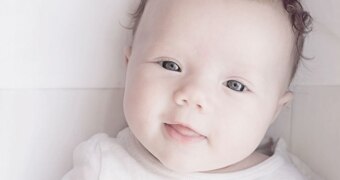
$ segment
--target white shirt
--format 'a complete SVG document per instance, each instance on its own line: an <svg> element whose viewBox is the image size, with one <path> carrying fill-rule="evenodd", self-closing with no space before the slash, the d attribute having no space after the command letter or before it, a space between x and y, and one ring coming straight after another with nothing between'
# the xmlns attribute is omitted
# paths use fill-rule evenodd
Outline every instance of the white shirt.
<svg viewBox="0 0 340 180"><path fill-rule="evenodd" d="M112 138L103 133L95 135L87 141L83 142L75 149L73 157L74 167L64 176L62 180L131 180L175 179L192 180L190 179L201 180L258 180L299 180L306 179L299 172L289 158L289 154L286 150L286 144L281 138L276 145L275 150L273 155L264 161L250 168L234 172L222 173L179 173L171 171L165 167L151 154L141 145L127 127L118 134L116 138Z"/></svg>

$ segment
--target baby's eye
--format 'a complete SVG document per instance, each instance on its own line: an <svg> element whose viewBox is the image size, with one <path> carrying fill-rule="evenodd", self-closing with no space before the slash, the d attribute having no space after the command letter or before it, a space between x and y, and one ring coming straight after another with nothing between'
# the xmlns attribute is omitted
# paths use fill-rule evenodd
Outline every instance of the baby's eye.
<svg viewBox="0 0 340 180"><path fill-rule="evenodd" d="M176 71L180 72L182 71L180 67L174 62L170 61L160 61L162 62L158 62L162 65L162 67L171 71Z"/></svg>
<svg viewBox="0 0 340 180"><path fill-rule="evenodd" d="M246 86L239 82L235 80L230 80L226 82L226 86L235 91L243 92L246 87Z"/></svg>

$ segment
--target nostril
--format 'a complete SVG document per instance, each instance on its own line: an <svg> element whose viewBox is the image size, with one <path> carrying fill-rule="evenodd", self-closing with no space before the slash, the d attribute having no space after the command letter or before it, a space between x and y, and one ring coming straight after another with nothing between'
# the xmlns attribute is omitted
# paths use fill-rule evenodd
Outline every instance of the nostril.
<svg viewBox="0 0 340 180"><path fill-rule="evenodd" d="M204 97L201 97L202 95L195 93L197 94L190 94L189 92L177 91L174 95L174 100L177 105L182 106L191 106L191 108L195 108L197 110L201 111L205 111L206 106L207 106L205 102Z"/></svg>
<svg viewBox="0 0 340 180"><path fill-rule="evenodd" d="M188 105L188 101L187 100L183 98L184 99L178 99L180 100L176 101L178 105Z"/></svg>

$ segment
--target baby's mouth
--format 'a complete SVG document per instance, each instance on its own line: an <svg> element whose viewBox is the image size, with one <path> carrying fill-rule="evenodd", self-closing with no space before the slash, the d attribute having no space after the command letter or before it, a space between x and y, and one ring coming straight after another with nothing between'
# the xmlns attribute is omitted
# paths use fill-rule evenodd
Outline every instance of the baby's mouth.
<svg viewBox="0 0 340 180"><path fill-rule="evenodd" d="M164 123L167 134L172 138L183 143L196 142L206 139L206 137L192 129L191 128L181 124L170 124Z"/></svg>

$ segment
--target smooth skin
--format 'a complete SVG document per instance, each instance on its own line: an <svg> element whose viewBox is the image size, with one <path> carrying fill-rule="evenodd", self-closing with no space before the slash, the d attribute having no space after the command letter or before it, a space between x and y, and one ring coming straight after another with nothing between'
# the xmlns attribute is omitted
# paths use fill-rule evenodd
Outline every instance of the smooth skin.
<svg viewBox="0 0 340 180"><path fill-rule="evenodd" d="M261 141L270 125L274 121L284 105L292 99L293 95L288 89L289 83L289 76L292 70L292 53L294 38L288 17L279 1L219 0L208 1L204 0L149 0L134 39L132 47L127 47L125 52L126 60L126 83L124 97L124 111L127 122L132 132L145 148L166 167L172 170L180 172L228 172L242 170L258 164L269 157L254 151ZM190 142L179 141L171 136L166 128L167 124L178 124L187 126L204 137L202 140Z"/></svg>

